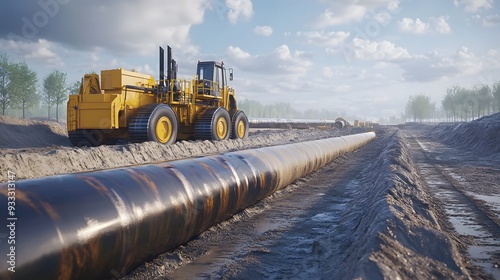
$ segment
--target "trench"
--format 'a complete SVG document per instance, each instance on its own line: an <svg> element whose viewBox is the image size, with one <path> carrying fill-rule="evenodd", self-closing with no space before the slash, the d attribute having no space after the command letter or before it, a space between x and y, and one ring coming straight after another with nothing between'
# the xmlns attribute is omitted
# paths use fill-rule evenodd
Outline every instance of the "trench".
<svg viewBox="0 0 500 280"><path fill-rule="evenodd" d="M324 166L345 153L351 152L375 139L375 132L366 133L279 146L248 150L212 156L94 172L69 174L17 182L17 215L23 218L24 223L18 227L17 235L20 245L17 249L19 256L18 264L20 273L13 275L12 279L87 279L115 277L124 275L147 260L163 252L171 250L187 242L201 233L299 179ZM0 203L8 201L5 183L0 191ZM0 263L0 277L8 274L6 263ZM6 244L0 242L0 249L6 251Z"/></svg>
<svg viewBox="0 0 500 280"><path fill-rule="evenodd" d="M355 235L353 218L360 215L361 210L354 212L347 210L366 187L362 182L368 165L381 152L385 137L381 137L353 152L337 159L319 170L295 182L266 199L236 215L227 222L215 226L179 248L161 255L140 267L123 278L123 280L156 279L319 279L325 276L325 270L330 269L330 259L337 260L334 279L342 279L341 275L346 271L345 254L342 243L350 243L349 237ZM340 242L330 242L333 235Z"/></svg>
<svg viewBox="0 0 500 280"><path fill-rule="evenodd" d="M450 158L465 165L465 156L454 153L444 155L443 151L437 151L439 146L413 135L406 135L413 154L414 161L423 179L432 195L442 203L448 219L457 233L468 244L467 255L475 266L481 267L485 271L496 279L500 279L500 271L499 267L500 257L500 227L493 217L491 212L475 197L477 194L465 191L468 183L460 178L457 174L459 172L452 162L447 162L446 157ZM499 201L493 196L482 196L478 197L486 197L496 203ZM446 149L447 153L453 149Z"/></svg>

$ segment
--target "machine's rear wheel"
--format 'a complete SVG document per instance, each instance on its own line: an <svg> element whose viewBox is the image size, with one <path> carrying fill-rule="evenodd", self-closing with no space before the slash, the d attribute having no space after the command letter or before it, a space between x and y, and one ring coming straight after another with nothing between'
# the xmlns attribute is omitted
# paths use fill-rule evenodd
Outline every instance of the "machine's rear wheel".
<svg viewBox="0 0 500 280"><path fill-rule="evenodd" d="M231 134L230 117L228 112L225 108L219 107L217 108L210 108L200 117L197 120L194 127L194 135L195 139L214 140L228 140Z"/></svg>
<svg viewBox="0 0 500 280"><path fill-rule="evenodd" d="M177 138L177 128L178 130L177 117L171 107L165 104L148 104L136 110L130 118L128 127L129 131L129 138L131 142L137 142L154 141L166 145L174 143Z"/></svg>
<svg viewBox="0 0 500 280"><path fill-rule="evenodd" d="M234 114L232 118L232 129L231 138L234 139L244 139L248 137L249 131L249 123L248 119L246 115L243 111L237 110Z"/></svg>
<svg viewBox="0 0 500 280"><path fill-rule="evenodd" d="M100 130L89 130L79 129L81 130L70 131L68 132L68 136L70 141L73 145L78 147L85 146L99 146L103 144L108 144L106 140L105 142L104 132Z"/></svg>

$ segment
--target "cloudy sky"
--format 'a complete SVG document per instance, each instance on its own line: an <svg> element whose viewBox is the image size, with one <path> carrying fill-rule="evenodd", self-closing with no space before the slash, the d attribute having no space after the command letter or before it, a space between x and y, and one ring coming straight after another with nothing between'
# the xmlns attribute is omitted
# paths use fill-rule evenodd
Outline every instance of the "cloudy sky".
<svg viewBox="0 0 500 280"><path fill-rule="evenodd" d="M197 60L223 60L226 65L234 69L236 79L231 83L240 99L252 99L267 103L286 101L299 110L313 108L341 111L351 116L374 120L379 117L400 116L409 96L419 93L428 94L438 105L447 88L454 85L472 86L481 83L492 84L500 79L500 4L492 0L312 0L308 1L290 0L106 0L45 0L33 1L3 0L0 6L0 52L6 52L13 61L25 61L38 72L40 82L51 70L58 69L68 74L68 82L79 80L84 73L122 67L158 76L158 45L171 45L179 65L179 77L189 78L194 74Z"/></svg>

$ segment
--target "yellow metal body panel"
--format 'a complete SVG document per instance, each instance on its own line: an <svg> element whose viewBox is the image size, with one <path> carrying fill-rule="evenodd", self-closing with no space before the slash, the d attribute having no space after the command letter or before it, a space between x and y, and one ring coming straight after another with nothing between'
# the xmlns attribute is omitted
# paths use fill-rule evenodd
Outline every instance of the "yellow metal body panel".
<svg viewBox="0 0 500 280"><path fill-rule="evenodd" d="M67 123L68 131L73 131L79 129L95 129L106 130L117 138L128 137L127 133L128 119L135 110L147 104L158 103L169 104L175 112L179 126L177 139L187 139L194 134L194 124L199 116L209 108L216 107L224 107L230 112L237 111L234 90L227 86L221 87L216 83L209 81L200 82L196 76L189 80L181 79L166 81L168 86L166 93L154 94L150 90L157 88L157 83L152 76L138 73L119 68L121 69L102 70L99 84L99 76L95 74L84 75L85 85L77 95L71 95L68 102L68 115ZM143 88L150 89L147 93Z"/></svg>
<svg viewBox="0 0 500 280"><path fill-rule="evenodd" d="M84 94L82 95L78 95L77 113L77 129L114 129L119 128L119 108L121 107L120 100L116 94Z"/></svg>
<svg viewBox="0 0 500 280"><path fill-rule="evenodd" d="M67 130L70 131L75 131L77 128L77 110L74 108L77 108L79 95L75 94L76 95L70 95L69 98L67 105Z"/></svg>
<svg viewBox="0 0 500 280"><path fill-rule="evenodd" d="M120 68L119 69L105 70L101 70L101 89L105 91L112 90L121 90L124 85L129 85L147 87L151 87L156 84L154 78L149 75L142 74Z"/></svg>

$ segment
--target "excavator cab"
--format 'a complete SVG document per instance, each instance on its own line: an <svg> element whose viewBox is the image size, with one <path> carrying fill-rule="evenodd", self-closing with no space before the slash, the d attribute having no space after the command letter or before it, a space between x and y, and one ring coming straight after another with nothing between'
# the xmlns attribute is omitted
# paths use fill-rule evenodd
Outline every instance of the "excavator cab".
<svg viewBox="0 0 500 280"><path fill-rule="evenodd" d="M226 70L223 63L219 63L214 61L206 61L204 62L198 62L197 68L198 86L198 94L207 95L211 95L216 97L220 96L224 88L227 84ZM232 80L232 71L230 74L230 80Z"/></svg>

